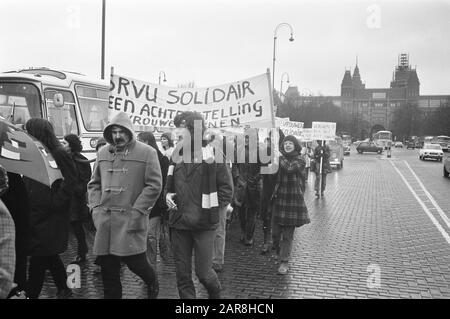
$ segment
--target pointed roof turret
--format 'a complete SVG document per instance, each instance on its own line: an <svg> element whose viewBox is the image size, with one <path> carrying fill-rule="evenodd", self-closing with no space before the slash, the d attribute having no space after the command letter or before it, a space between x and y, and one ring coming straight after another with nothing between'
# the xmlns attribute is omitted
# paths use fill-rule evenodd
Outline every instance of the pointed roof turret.
<svg viewBox="0 0 450 319"><path fill-rule="evenodd" d="M351 75L350 70L345 70L345 72L341 85L343 87L351 87L352 85L352 79Z"/></svg>

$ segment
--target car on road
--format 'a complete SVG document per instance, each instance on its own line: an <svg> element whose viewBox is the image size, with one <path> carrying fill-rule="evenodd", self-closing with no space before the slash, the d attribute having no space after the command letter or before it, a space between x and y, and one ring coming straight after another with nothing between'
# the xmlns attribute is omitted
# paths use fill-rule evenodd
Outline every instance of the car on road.
<svg viewBox="0 0 450 319"><path fill-rule="evenodd" d="M372 141L368 141L370 142L362 142L358 145L356 149L358 153L362 154L364 152L374 152L380 154L383 152L383 147L376 144Z"/></svg>
<svg viewBox="0 0 450 319"><path fill-rule="evenodd" d="M397 148L403 148L403 143L401 141L397 141L394 143L394 147Z"/></svg>
<svg viewBox="0 0 450 319"><path fill-rule="evenodd" d="M413 148L411 149L415 149L416 145L417 144L413 141L409 141L405 144L407 145L406 148L408 149Z"/></svg>
<svg viewBox="0 0 450 319"><path fill-rule="evenodd" d="M336 135L335 140L328 141L328 145L330 149L330 157L329 159L330 165L335 167L339 169L343 168L344 156L344 149L341 137L337 136Z"/></svg>
<svg viewBox="0 0 450 319"><path fill-rule="evenodd" d="M444 161L443 170L443 176L448 178L449 177L450 169L450 157L446 157Z"/></svg>
<svg viewBox="0 0 450 319"><path fill-rule="evenodd" d="M419 158L420 160L424 160L429 158L439 160L437 161L442 161L443 157L443 152L441 146L438 144L424 144L423 148L419 150Z"/></svg>

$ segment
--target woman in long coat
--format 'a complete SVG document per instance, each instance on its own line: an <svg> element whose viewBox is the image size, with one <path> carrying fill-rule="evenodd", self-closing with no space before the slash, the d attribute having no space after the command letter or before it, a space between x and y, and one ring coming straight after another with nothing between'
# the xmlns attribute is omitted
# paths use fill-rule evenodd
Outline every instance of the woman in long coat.
<svg viewBox="0 0 450 319"><path fill-rule="evenodd" d="M301 148L297 140L294 136L290 135L284 138L283 143L282 156L280 156L280 166L278 171L277 182L273 194L271 203L272 207L272 234L274 247L275 247L281 263L277 272L283 275L287 273L289 269L288 264L290 257L294 232L295 228L310 223L308 212L304 199L301 185L304 172L305 163L300 154Z"/></svg>
<svg viewBox="0 0 450 319"><path fill-rule="evenodd" d="M56 137L51 123L45 119L33 118L26 122L26 131L47 147L64 177L57 180L50 187L28 178L24 177L24 181L27 188L30 204L30 243L29 250L30 260L28 280L25 291L28 298L38 298L44 282L46 269L49 269L58 290L57 297L64 298L70 296L72 291L67 287L67 276L65 267L59 255L67 249L69 230L69 209L73 193L72 188L77 182L75 166L71 157L64 149Z"/></svg>

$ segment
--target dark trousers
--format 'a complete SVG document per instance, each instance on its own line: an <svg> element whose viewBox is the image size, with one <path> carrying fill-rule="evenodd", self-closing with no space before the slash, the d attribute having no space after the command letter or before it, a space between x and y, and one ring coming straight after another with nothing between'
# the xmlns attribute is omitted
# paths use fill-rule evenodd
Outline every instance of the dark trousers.
<svg viewBox="0 0 450 319"><path fill-rule="evenodd" d="M216 273L212 268L212 264L214 241L216 234L216 230L201 230L197 231L185 230L180 230L171 228L170 233L172 249L176 270L177 283L180 299L196 299L196 294L195 287L192 278L192 255L194 252L195 260L195 271L199 280L205 287L211 299L216 299L220 298L221 286Z"/></svg>
<svg viewBox="0 0 450 319"><path fill-rule="evenodd" d="M45 279L45 274L47 269L49 270L52 276L56 286L58 290L58 292L64 289L68 289L67 284L67 275L66 270L62 261L59 255L54 255L50 256L31 256L30 261L28 276L28 281L25 288L26 293L29 298L38 298L42 289L43 284Z"/></svg>
<svg viewBox="0 0 450 319"><path fill-rule="evenodd" d="M140 254L127 256L104 255L99 257L100 261L104 290L104 299L122 299L122 287L120 277L121 260L123 261L133 273L140 277L145 283L147 287L149 295L152 293L151 290L154 286L157 279L155 271L150 265L147 259L146 252Z"/></svg>
<svg viewBox="0 0 450 319"><path fill-rule="evenodd" d="M319 192L320 176L321 174L317 172L316 171L315 187L315 191L318 192ZM322 173L322 177L321 192L323 193L325 191L326 185L326 178L327 174L326 173Z"/></svg>
<svg viewBox="0 0 450 319"><path fill-rule="evenodd" d="M257 209L255 208L243 206L238 208L239 212L240 224L242 232L244 236L244 240L250 241L253 239L256 221Z"/></svg>
<svg viewBox="0 0 450 319"><path fill-rule="evenodd" d="M78 256L82 256L86 255L88 251L88 247L86 241L86 237L83 225L83 222L80 220L76 220L71 222L71 225L78 244L77 251Z"/></svg>

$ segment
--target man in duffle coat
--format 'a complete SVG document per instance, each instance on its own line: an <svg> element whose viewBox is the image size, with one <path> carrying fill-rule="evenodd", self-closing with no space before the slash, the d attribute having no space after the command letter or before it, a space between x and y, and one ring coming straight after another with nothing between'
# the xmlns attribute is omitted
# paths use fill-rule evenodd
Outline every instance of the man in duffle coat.
<svg viewBox="0 0 450 319"><path fill-rule="evenodd" d="M120 278L121 261L127 264L130 270L140 277L148 285L148 298L157 298L159 287L156 272L150 265L146 256L149 214L157 200L162 189L162 179L160 167L156 151L151 147L136 140L131 121L126 113L120 111L105 128L103 135L109 145L100 149L94 167L94 171L88 186L89 205L92 210L92 218L97 231L95 237L93 250L94 254L99 256L103 283L105 299L115 299L122 298L122 288Z"/></svg>

